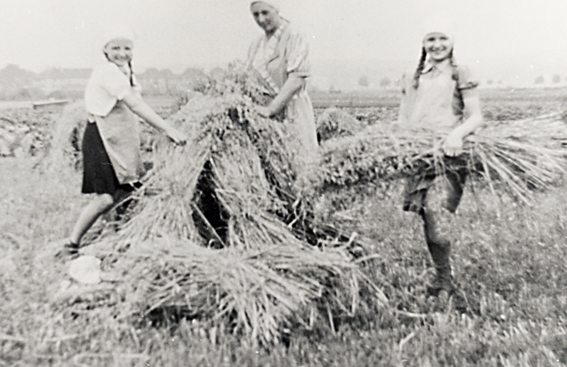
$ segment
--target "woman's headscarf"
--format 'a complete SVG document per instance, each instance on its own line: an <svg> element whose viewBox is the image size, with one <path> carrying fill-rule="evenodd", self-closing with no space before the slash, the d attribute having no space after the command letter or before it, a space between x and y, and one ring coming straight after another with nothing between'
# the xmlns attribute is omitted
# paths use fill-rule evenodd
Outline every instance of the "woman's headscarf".
<svg viewBox="0 0 567 367"><path fill-rule="evenodd" d="M103 29L101 40L101 47L104 48L111 41L115 39L128 39L134 43L136 38L134 31L128 26L122 25L112 24L114 25L105 25Z"/></svg>
<svg viewBox="0 0 567 367"><path fill-rule="evenodd" d="M435 33L442 33L445 35L453 42L455 41L455 37L456 29L455 24L450 16L443 14L437 14L437 15L427 18L424 23L422 31L421 36L425 38L428 34Z"/></svg>
<svg viewBox="0 0 567 367"><path fill-rule="evenodd" d="M272 7L279 13L280 9L281 9L280 4L281 3L277 0L251 0L250 2L250 6L255 3L258 2L262 2Z"/></svg>

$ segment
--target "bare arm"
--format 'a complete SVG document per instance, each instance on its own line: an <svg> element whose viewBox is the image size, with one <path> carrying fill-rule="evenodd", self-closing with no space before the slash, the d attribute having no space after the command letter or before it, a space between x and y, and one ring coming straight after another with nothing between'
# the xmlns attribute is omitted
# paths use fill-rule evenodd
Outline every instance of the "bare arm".
<svg viewBox="0 0 567 367"><path fill-rule="evenodd" d="M464 112L466 119L464 122L455 129L456 130L458 129L461 136L463 138L473 133L473 132L484 124L480 105L480 101L477 89L473 89L471 90L463 90L462 92L464 104L465 107Z"/></svg>
<svg viewBox="0 0 567 367"><path fill-rule="evenodd" d="M305 86L306 82L306 78L298 75L292 72L282 87L279 93L265 109L264 111L258 111L262 114L268 117L274 116L280 112L294 95Z"/></svg>
<svg viewBox="0 0 567 367"><path fill-rule="evenodd" d="M186 142L188 136L176 129L164 120L142 99L138 97L131 92L129 92L124 96L123 100L128 107L137 115L142 118L154 127L162 131L172 139L175 143L182 144Z"/></svg>
<svg viewBox="0 0 567 367"><path fill-rule="evenodd" d="M462 91L463 99L465 108L464 111L465 121L454 129L451 132L447 137L443 145L443 149L447 155L452 156L459 155L462 151L463 143L463 139L467 136L473 133L484 124L480 104L478 92L475 87L474 89L467 89Z"/></svg>

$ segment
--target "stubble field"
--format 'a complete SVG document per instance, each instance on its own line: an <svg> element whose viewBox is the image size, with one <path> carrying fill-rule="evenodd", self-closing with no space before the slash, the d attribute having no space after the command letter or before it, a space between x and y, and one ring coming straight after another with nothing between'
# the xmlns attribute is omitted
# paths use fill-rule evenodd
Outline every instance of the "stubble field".
<svg viewBox="0 0 567 367"><path fill-rule="evenodd" d="M41 255L49 244L67 236L87 198L80 194L80 173L58 177L38 168L42 155L0 158L0 310L0 366L360 366L564 366L567 359L567 184L546 192L534 192L534 204L528 207L469 183L455 219L454 234L457 238L452 255L456 282L468 301L466 310L456 308L452 299L427 297L425 287L433 276L419 218L401 211L401 183L385 186L378 182L364 190L340 192L345 204L332 215L346 227L367 238L365 250L374 255L361 263L362 270L388 297L387 305L366 310L349 319L337 320L332 324L323 322L310 332L293 333L284 343L268 347L260 347L243 343L238 336L215 332L197 320L170 320L157 324L151 322L135 325L99 312L94 316L66 312L57 306L57 295L65 279L65 263ZM563 90L492 90L482 92L483 112L487 121L526 118L560 110L567 92ZM341 106L364 125L394 120L397 108L392 95L365 99L374 101L373 105L352 103L358 96L327 96L314 96L318 117L325 106L333 103ZM96 224L89 235L95 236L102 229Z"/></svg>

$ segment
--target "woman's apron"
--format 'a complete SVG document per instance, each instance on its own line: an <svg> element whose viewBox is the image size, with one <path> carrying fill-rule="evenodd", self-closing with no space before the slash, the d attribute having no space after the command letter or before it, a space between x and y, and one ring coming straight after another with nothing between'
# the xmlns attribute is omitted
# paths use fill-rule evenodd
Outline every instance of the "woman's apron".
<svg viewBox="0 0 567 367"><path fill-rule="evenodd" d="M287 102L284 110L287 130L290 136L292 147L295 152L295 160L303 166L312 164L317 160L318 147L316 127L312 103L304 87ZM273 54L266 57L264 70L255 69L253 66L255 58L259 52L266 52L266 50L260 50L260 41L253 46L248 65L255 71L257 76L262 78L265 86L272 91L274 97L277 95L289 76L287 72L286 47L288 39L290 35L289 26L286 26L281 30L281 34L273 36L278 38L278 42L273 51Z"/></svg>
<svg viewBox="0 0 567 367"><path fill-rule="evenodd" d="M120 184L130 184L138 181L142 172L142 163L140 153L140 124L137 117L128 107L123 101L118 101L110 112L106 117L97 116L93 116L99 130L104 145L117 177Z"/></svg>

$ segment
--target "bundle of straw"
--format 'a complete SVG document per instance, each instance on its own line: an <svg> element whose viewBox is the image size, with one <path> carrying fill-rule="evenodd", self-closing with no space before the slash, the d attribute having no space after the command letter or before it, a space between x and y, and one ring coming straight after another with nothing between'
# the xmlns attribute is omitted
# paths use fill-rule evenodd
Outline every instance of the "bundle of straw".
<svg viewBox="0 0 567 367"><path fill-rule="evenodd" d="M283 245L265 245L262 249L244 250L229 247L221 250L214 250L192 242L169 239L161 239L150 242L140 243L121 257L115 265L115 269L126 271L124 275L128 284L134 285L135 292L126 295L127 309L138 310L140 316L146 316L155 311L175 309L178 313L225 325L225 329L266 345L277 342L294 326L312 327L315 320L308 320L321 309L342 310L351 314L356 312L359 290L359 270L342 251L335 249L317 249L297 241ZM330 287L341 289L337 296Z"/></svg>
<svg viewBox="0 0 567 367"><path fill-rule="evenodd" d="M320 141L324 141L341 136L350 136L361 130L367 126L366 122L360 121L344 110L336 107L329 107L320 114L317 119L317 136Z"/></svg>
<svg viewBox="0 0 567 367"><path fill-rule="evenodd" d="M455 164L465 167L475 177L483 179L493 188L497 186L505 192L522 201L528 202L533 189L544 190L555 184L565 172L567 151L564 147L567 143L567 127L560 112L530 119L502 122L488 122L485 128L466 138L463 153L456 159L445 157L440 148L440 143L430 130L390 125L375 125L351 137L334 139L327 142L322 146L323 153L322 174L319 188L363 185L380 180L392 180L416 174L435 172L440 175L447 170L458 168Z"/></svg>
<svg viewBox="0 0 567 367"><path fill-rule="evenodd" d="M252 218L253 214L270 210L275 212L285 210L283 202L279 199L274 183L292 197L292 167L282 141L281 126L276 122L264 119L261 124L250 121L253 115L249 102L237 95L218 97L201 96L196 97L169 120L189 133L191 142L184 147L175 147L170 144L158 144L154 157L154 172L148 176L142 190L138 192L138 204L131 220L125 224L121 232L125 242L140 242L167 234L202 242L194 223L196 219L209 227L215 227L203 217L206 208L199 207L200 194L199 183L205 173L205 166L211 178L207 183L222 211L233 221L237 218ZM245 241L226 238L219 241L223 246L243 243L245 247L257 247L254 241ZM214 238L220 237L213 228L208 228Z"/></svg>
<svg viewBox="0 0 567 367"><path fill-rule="evenodd" d="M248 98L257 104L265 106L274 98L276 94L268 84L263 79L263 78L251 70L247 70L244 63L237 61L230 64L227 69L220 73L213 75L209 78L209 82L204 94L211 96L240 95Z"/></svg>
<svg viewBox="0 0 567 367"><path fill-rule="evenodd" d="M165 314L175 312L223 324L224 329L239 333L252 342L269 343L277 342L285 331L296 325L311 326L316 318L331 320L337 316L354 314L361 301L358 296L361 287L369 287L372 301L378 305L386 303L384 295L365 279L356 266L346 244L336 242L331 246L311 246L299 235L293 223L298 216L297 195L293 184L295 168L283 123L258 117L249 98L227 94L222 96L197 95L170 119L171 123L188 132L190 139L186 146L180 147L160 139L155 146L153 171L146 176L143 187L134 194L134 201L128 221L120 224L118 232L107 231L90 246L103 248L97 255L104 259L105 266L120 274L128 285L126 295L109 297L109 304L117 299L125 299L126 304L112 307L121 307L132 315L146 316L155 310Z"/></svg>
<svg viewBox="0 0 567 367"><path fill-rule="evenodd" d="M80 155L82 139L82 135L87 121L87 113L84 106L84 101L78 100L65 106L60 116L55 119L55 129L49 150L44 158L42 163L43 167L51 170L60 171L68 167L78 170L82 168L82 163Z"/></svg>

